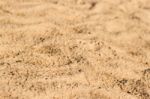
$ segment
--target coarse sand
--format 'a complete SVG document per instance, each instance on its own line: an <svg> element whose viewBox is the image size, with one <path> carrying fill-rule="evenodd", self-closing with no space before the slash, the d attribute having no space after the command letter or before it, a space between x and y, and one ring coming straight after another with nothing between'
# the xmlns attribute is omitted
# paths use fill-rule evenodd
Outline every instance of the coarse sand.
<svg viewBox="0 0 150 99"><path fill-rule="evenodd" d="M0 0L0 99L150 99L150 0Z"/></svg>

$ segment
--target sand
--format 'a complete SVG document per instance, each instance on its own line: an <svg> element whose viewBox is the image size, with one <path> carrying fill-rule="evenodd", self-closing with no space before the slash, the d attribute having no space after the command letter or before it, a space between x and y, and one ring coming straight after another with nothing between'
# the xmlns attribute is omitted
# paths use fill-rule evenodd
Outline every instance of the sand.
<svg viewBox="0 0 150 99"><path fill-rule="evenodd" d="M150 0L0 0L0 99L150 99Z"/></svg>

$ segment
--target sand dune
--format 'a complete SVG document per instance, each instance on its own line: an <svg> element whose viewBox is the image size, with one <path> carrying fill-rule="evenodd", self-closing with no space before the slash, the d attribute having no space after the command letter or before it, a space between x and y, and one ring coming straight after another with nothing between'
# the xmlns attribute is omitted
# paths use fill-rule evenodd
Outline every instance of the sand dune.
<svg viewBox="0 0 150 99"><path fill-rule="evenodd" d="M0 99L150 99L150 0L0 0Z"/></svg>

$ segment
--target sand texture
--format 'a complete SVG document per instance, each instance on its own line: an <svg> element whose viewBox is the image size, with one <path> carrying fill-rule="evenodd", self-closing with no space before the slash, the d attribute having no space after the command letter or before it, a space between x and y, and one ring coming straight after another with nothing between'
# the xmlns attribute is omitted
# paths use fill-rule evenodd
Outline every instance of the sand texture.
<svg viewBox="0 0 150 99"><path fill-rule="evenodd" d="M0 0L0 99L150 99L150 0Z"/></svg>

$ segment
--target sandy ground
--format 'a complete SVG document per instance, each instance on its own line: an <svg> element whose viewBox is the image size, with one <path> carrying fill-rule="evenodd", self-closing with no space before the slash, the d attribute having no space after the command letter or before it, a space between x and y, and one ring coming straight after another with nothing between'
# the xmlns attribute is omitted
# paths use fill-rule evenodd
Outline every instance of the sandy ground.
<svg viewBox="0 0 150 99"><path fill-rule="evenodd" d="M150 0L0 0L0 99L150 99Z"/></svg>

